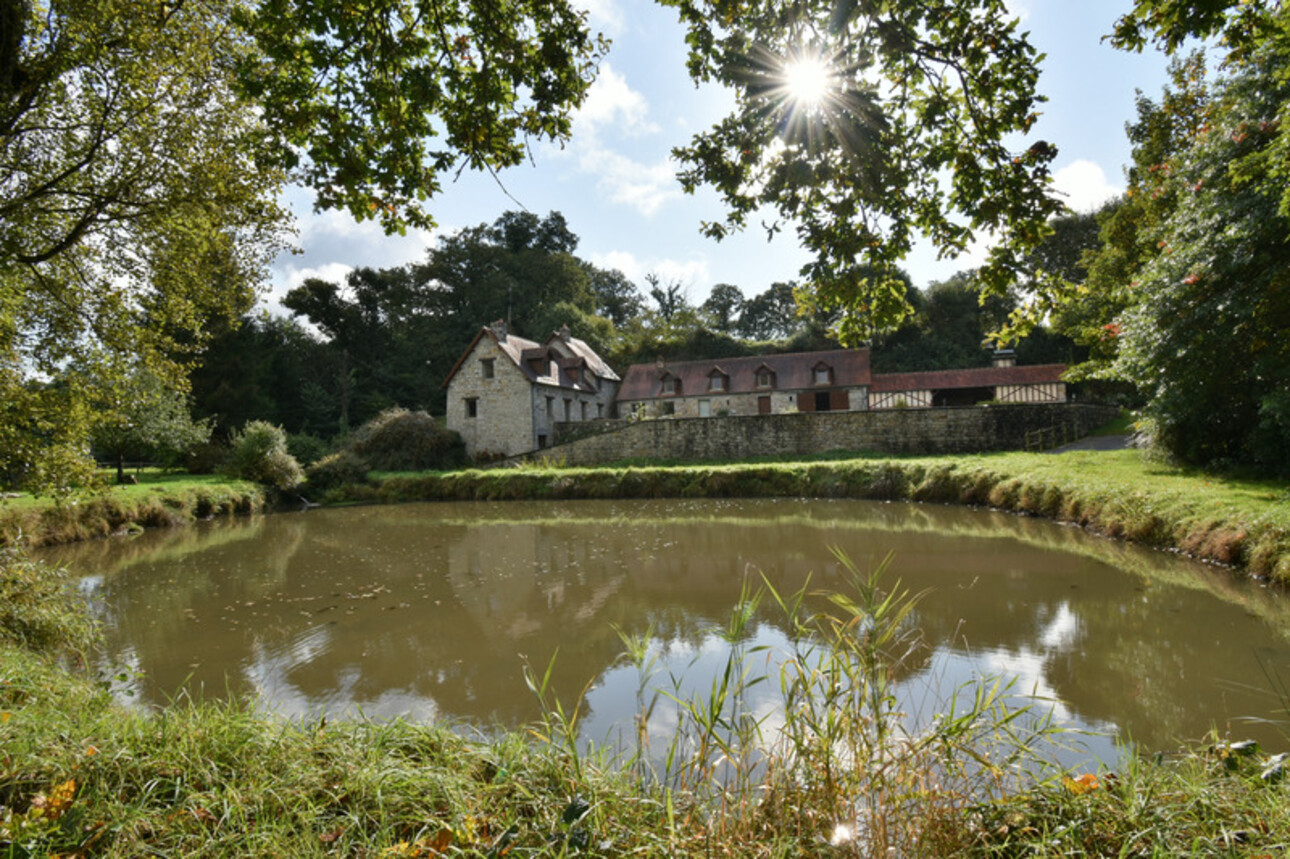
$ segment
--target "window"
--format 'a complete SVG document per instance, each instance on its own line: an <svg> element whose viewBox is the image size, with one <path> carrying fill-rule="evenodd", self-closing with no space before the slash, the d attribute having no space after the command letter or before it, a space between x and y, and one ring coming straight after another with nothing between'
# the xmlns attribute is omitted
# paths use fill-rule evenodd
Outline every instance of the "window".
<svg viewBox="0 0 1290 859"><path fill-rule="evenodd" d="M698 411L699 417L711 417L711 401L709 400L703 399L698 401Z"/></svg>
<svg viewBox="0 0 1290 859"><path fill-rule="evenodd" d="M661 404L660 411L661 415L675 415L675 403L671 402L665 402Z"/></svg>
<svg viewBox="0 0 1290 859"><path fill-rule="evenodd" d="M832 379L832 368L825 364L818 364L814 369L814 383L818 385L827 385L831 383Z"/></svg>
<svg viewBox="0 0 1290 859"><path fill-rule="evenodd" d="M540 449L548 447L548 436L545 434L539 434L537 438L538 438L538 446Z"/></svg>
<svg viewBox="0 0 1290 859"><path fill-rule="evenodd" d="M716 392L721 392L727 390L726 376L719 372L715 372L709 377L710 381L709 390Z"/></svg>
<svg viewBox="0 0 1290 859"><path fill-rule="evenodd" d="M564 419L567 423L572 420L571 414L572 414L571 408L572 404L572 400L568 398L563 399L564 407Z"/></svg>
<svg viewBox="0 0 1290 859"><path fill-rule="evenodd" d="M554 409L554 397L548 396L545 398L546 408L546 412L548 419L553 420L555 416Z"/></svg>
<svg viewBox="0 0 1290 859"><path fill-rule="evenodd" d="M679 380L671 376L665 376L662 380L662 394L667 395L674 395L678 393L680 388Z"/></svg>
<svg viewBox="0 0 1290 859"><path fill-rule="evenodd" d="M597 403L597 418L604 418L604 403Z"/></svg>
<svg viewBox="0 0 1290 859"><path fill-rule="evenodd" d="M491 358L480 359L481 370L481 374L484 379L491 379L495 377L495 359Z"/></svg>
<svg viewBox="0 0 1290 859"><path fill-rule="evenodd" d="M467 418L476 418L478 415L478 398L471 397L464 400L465 408L465 413Z"/></svg>
<svg viewBox="0 0 1290 859"><path fill-rule="evenodd" d="M580 418L583 422L587 420L588 410L586 402L580 402Z"/></svg>
<svg viewBox="0 0 1290 859"><path fill-rule="evenodd" d="M757 387L762 388L770 388L774 386L774 374L769 368L762 368L757 371L756 382Z"/></svg>

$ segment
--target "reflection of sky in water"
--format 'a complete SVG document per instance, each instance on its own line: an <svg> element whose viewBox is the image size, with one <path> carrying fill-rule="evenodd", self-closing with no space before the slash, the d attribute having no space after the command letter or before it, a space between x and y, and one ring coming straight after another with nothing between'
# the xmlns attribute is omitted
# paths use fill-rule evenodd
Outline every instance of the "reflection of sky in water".
<svg viewBox="0 0 1290 859"><path fill-rule="evenodd" d="M1014 654L992 651L974 654L941 646L933 651L925 668L899 679L894 690L896 722L907 736L916 736L927 730L937 718L966 712L979 686L1004 688L1003 701L1010 710L1026 708L1029 713L1016 723L1022 734L1050 721L1061 732L1045 744L1055 761L1067 769L1088 766L1094 760L1117 761L1114 724L1086 722L1071 712L1045 680L1042 655L1031 652ZM626 662L606 670L586 694L587 713L579 731L584 743L630 755L637 746L635 718L642 708L650 709L647 731L648 756L655 767L662 767L672 741L681 727L694 728L679 701L700 701L711 693L714 678L720 677L732 652L729 644L716 633L707 635L699 647L680 641L652 642L642 664L649 674ZM779 672L793 645L782 631L764 623L739 645L749 685L738 704L760 724L764 746L773 747L785 725ZM1056 619L1052 628L1065 630L1059 642L1066 647L1075 643L1073 617L1067 612Z"/></svg>

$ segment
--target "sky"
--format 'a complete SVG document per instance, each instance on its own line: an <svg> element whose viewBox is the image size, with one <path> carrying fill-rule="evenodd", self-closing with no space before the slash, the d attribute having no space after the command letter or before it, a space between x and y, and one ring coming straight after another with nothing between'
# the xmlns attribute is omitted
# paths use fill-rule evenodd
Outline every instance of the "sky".
<svg viewBox="0 0 1290 859"><path fill-rule="evenodd" d="M795 279L807 258L789 230L769 242L758 227L718 243L699 234L702 221L720 220L724 211L714 192L682 193L670 151L724 117L734 100L716 85L697 88L686 73L684 33L673 11L644 0L580 0L589 11L591 29L604 33L613 42L567 144L535 144L530 162L497 175L465 173L429 205L437 230L387 238L373 222L357 224L345 212L312 213L312 197L304 190L291 189L286 197L298 220L297 253L284 253L273 264L271 288L263 300L271 312L281 312L279 301L287 290L311 276L341 282L348 271L361 266L388 268L423 259L438 235L494 221L506 211L526 209L540 216L558 210L580 240L576 255L604 268L619 269L645 291L645 274L682 284L691 303L701 304L716 283L736 284L749 297L777 282ZM1133 54L1115 50L1102 39L1131 0L1007 0L1033 45L1043 54L1039 90L1049 99L1031 136L1057 145L1053 185L1073 210L1088 211L1124 189L1123 167L1131 157L1124 124L1133 118L1135 89L1156 98L1166 80L1167 59L1156 51ZM920 288L981 263L983 246L953 260L939 260L927 246L919 246L903 265Z"/></svg>

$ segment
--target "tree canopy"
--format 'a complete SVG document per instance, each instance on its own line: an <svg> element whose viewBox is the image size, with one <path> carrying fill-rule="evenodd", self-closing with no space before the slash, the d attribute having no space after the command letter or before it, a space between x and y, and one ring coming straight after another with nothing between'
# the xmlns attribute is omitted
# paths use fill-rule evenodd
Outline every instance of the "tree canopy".
<svg viewBox="0 0 1290 859"><path fill-rule="evenodd" d="M494 171L519 162L533 139L563 139L569 132L572 112L584 99L605 44L587 31L585 15L563 0L369 0L359 3L228 0L61 0L0 0L0 403L0 469L39 485L86 476L86 438L97 416L107 413L130 368L145 366L172 384L181 384L186 363L202 348L214 320L235 318L249 308L271 258L285 245L287 219L277 200L286 181L310 186L320 208L343 208L358 219L375 218L389 231L432 224L425 207L446 172L468 168Z"/></svg>
<svg viewBox="0 0 1290 859"><path fill-rule="evenodd" d="M801 245L815 256L801 273L819 309L844 311L837 328L845 341L855 341L896 325L910 310L896 266L922 234L943 254L956 255L978 236L996 241L977 277L987 290L1001 292L1017 277L1024 255L1044 237L1046 220L1063 208L1048 192L1047 179L1056 148L1041 140L1013 150L1012 141L1032 128L1042 99L1036 92L1038 57L1001 0L895 0L881 3L757 0L662 0L677 9L689 30L690 70L696 80L716 80L735 90L735 112L675 152L685 167L680 178L688 191L710 184L726 203L726 218L704 225L708 235L719 238L746 226L750 218L769 207L782 220L767 227L773 233L793 221ZM828 80L818 99L808 99L788 85L793 68L806 62L823 68Z"/></svg>

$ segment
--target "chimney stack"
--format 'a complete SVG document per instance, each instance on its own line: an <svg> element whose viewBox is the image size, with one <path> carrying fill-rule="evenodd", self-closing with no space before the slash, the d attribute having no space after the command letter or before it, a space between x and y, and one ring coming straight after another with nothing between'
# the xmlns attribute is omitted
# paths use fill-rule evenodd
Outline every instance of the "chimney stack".
<svg viewBox="0 0 1290 859"><path fill-rule="evenodd" d="M1016 355L1014 350L1010 349L1000 349L994 351L992 365L995 367L1011 367L1016 365Z"/></svg>
<svg viewBox="0 0 1290 859"><path fill-rule="evenodd" d="M492 323L490 327L494 334L499 340L504 341L506 340L508 335L507 324L505 320L499 319Z"/></svg>

